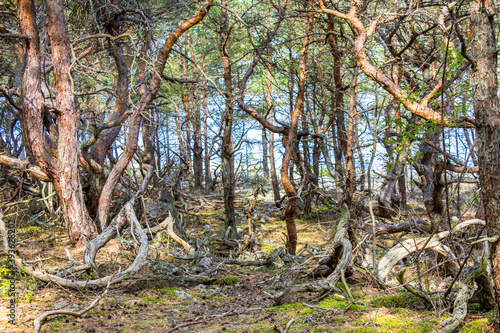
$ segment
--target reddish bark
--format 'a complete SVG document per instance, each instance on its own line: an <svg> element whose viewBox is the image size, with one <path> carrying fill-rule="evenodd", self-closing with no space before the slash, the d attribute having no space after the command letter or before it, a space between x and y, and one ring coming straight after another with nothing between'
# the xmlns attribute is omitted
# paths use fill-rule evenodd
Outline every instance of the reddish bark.
<svg viewBox="0 0 500 333"><path fill-rule="evenodd" d="M79 113L72 91L69 70L71 64L70 53L70 45L67 35L63 4L59 1L46 1L48 21L48 30L51 46L53 63L58 65L53 68L55 91L55 96L57 120L57 128L52 128L58 133L52 137L57 139L56 143L50 140L44 130L44 103L41 88L41 55L33 1L20 1L18 8L18 18L22 33L27 35L29 39L26 46L26 62L22 85L22 100L21 123L25 145L33 156L36 162L49 177L53 184L61 202L62 211L68 230L70 238L73 242L88 241L97 235L97 230L95 225L88 215L84 204L78 169L79 153L77 136L78 132Z"/></svg>
<svg viewBox="0 0 500 333"><path fill-rule="evenodd" d="M477 155L479 166L479 176L482 189L481 193L485 219L489 236L495 236L500 234L500 148L500 105L498 97L497 58L497 45L494 28L494 6L487 0L476 0L471 3L471 14L472 50L474 62L473 84L475 85L474 94L474 104L476 121L477 145ZM491 256L493 280L496 294L497 305L500 305L500 242L496 241L493 245L493 250Z"/></svg>
<svg viewBox="0 0 500 333"><path fill-rule="evenodd" d="M298 76L299 76L297 97L291 117L289 132L283 139L283 144L285 151L283 158L281 170L281 177L283 185L289 201L289 205L285 209L284 213L286 222L288 237L288 245L287 247L288 253L293 255L296 253L297 239L297 235L294 217L295 212L297 208L297 193L289 177L288 172L293 154L297 133L298 121L301 114L304 100L306 73L306 66L308 47L310 41L310 37L309 33L312 29L313 17L313 13L309 12L305 32L306 37L303 40L299 57Z"/></svg>

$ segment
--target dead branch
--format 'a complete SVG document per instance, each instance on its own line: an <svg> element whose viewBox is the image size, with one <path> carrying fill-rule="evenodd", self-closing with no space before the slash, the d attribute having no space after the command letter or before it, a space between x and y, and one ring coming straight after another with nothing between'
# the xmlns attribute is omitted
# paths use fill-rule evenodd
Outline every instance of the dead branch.
<svg viewBox="0 0 500 333"><path fill-rule="evenodd" d="M42 171L40 167L34 165L30 165L29 161L24 161L10 156L4 155L0 155L0 163L14 169L16 169L27 172L30 177L43 181L50 181L50 180L46 173Z"/></svg>
<svg viewBox="0 0 500 333"><path fill-rule="evenodd" d="M261 310L263 308L251 308L253 309L237 310L232 310L218 315L206 316L203 319L190 321L182 324L177 325L166 331L164 332L166 333L170 333L182 328L189 326L195 325L201 323L205 323L210 320L218 319L229 316L238 315L250 312Z"/></svg>
<svg viewBox="0 0 500 333"><path fill-rule="evenodd" d="M119 233L124 227L129 219L130 212L133 212L133 206L140 194L144 192L153 174L153 167L149 165L145 165L142 167L146 168L147 172L139 189L129 200L120 211L113 219L111 223L95 238L88 243L84 255L84 264L90 264L97 272L97 266L95 263L95 259L97 252Z"/></svg>
<svg viewBox="0 0 500 333"><path fill-rule="evenodd" d="M234 259L226 259L222 262L225 264L228 264L244 266L269 266L279 257L285 262L291 262L292 256L286 254L283 247L280 247L272 251L265 260L250 260L246 261Z"/></svg>
<svg viewBox="0 0 500 333"><path fill-rule="evenodd" d="M429 239L428 237L411 239L406 240L393 247L380 261L379 266L378 278L382 281L384 281L395 265L401 260L412 253L424 249L431 249L451 258L455 257L450 248L440 242L441 240L454 233L470 225L484 225L485 221L477 219L472 219L460 223L454 227L451 231L447 230L436 234Z"/></svg>
<svg viewBox="0 0 500 333"><path fill-rule="evenodd" d="M432 226L430 222L422 219L410 219L410 220L396 224L386 224L380 225L375 228L375 235L377 236L383 234L392 234L402 232L418 232L430 234ZM373 231L370 232L373 233Z"/></svg>
<svg viewBox="0 0 500 333"><path fill-rule="evenodd" d="M185 241L175 233L173 226L174 224L174 220L170 212L169 211L169 216L159 225L153 228L151 228L151 232L154 233L162 230L166 228L166 234L173 240L179 244L184 248L186 252L190 254L194 253L194 249L192 248L190 244Z"/></svg>

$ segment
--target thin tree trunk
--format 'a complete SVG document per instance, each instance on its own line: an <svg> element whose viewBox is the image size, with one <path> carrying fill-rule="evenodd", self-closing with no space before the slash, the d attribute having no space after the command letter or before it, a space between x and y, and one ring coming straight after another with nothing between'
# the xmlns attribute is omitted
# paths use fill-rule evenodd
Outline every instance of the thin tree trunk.
<svg viewBox="0 0 500 333"><path fill-rule="evenodd" d="M226 235L230 238L237 238L234 204L234 198L235 194L234 189L235 184L234 165L234 146L232 134L233 110L232 81L231 66L229 56L229 44L228 19L227 10L223 7L221 10L221 29L220 44L223 67L224 71L225 99L225 110L223 120L223 133L221 149L221 162L222 178L224 190L224 200L226 213L225 226ZM222 0L221 5L226 6L227 0Z"/></svg>
<svg viewBox="0 0 500 333"><path fill-rule="evenodd" d="M355 130L355 119L357 111L357 82L358 70L356 65L353 71L353 76L351 81L350 92L350 98L349 113L347 135L347 143L346 164L346 168L347 172L346 177L346 199L349 207L352 200L352 196L356 190L356 174L354 156Z"/></svg>
<svg viewBox="0 0 500 333"><path fill-rule="evenodd" d="M265 179L269 179L269 173L268 152L268 143L265 126L264 128L263 126L261 131L262 143L262 157L263 175Z"/></svg>
<svg viewBox="0 0 500 333"><path fill-rule="evenodd" d="M289 254L295 255L297 243L297 234L294 216L298 202L297 193L289 177L288 172L291 167L290 163L294 152L295 142L297 138L297 128L299 119L302 112L304 98L306 74L306 68L307 54L309 43L311 37L309 34L312 28L313 18L313 12L309 12L305 32L306 37L304 37L299 58L299 70L298 93L291 118L289 134L283 137L283 145L285 149L281 171L281 177L284 188L288 198L288 205L285 209L284 213L286 222L288 239L287 249ZM309 7L310 2L307 3Z"/></svg>
<svg viewBox="0 0 500 333"><path fill-rule="evenodd" d="M202 93L203 103L203 115L204 137L204 150L205 152L204 156L205 178L204 176L205 184L205 193L210 193L210 188L212 181L211 177L210 162L210 150L208 144L208 128L207 105L207 93L206 88L207 82L205 78L203 81ZM205 65L204 56L202 59L203 63L203 69Z"/></svg>
<svg viewBox="0 0 500 333"><path fill-rule="evenodd" d="M336 182L337 188L342 188L344 175L342 168L342 160L347 151L347 132L345 128L343 92L344 90L341 73L342 67L342 55L337 45L335 38L333 34L328 34L327 38L333 57L333 72L335 88L335 92L332 99L332 134L334 139L333 145L335 160ZM327 26L329 32L334 30L334 15L327 15Z"/></svg>
<svg viewBox="0 0 500 333"><path fill-rule="evenodd" d="M274 132L270 131L269 144L269 152L270 172L272 187L273 188L274 202L278 207L280 202L279 185L276 172L274 152ZM274 121L274 107L272 99L272 85L271 83L272 79L272 75L269 63L266 63L266 86L267 88L266 99L268 110L268 120L272 125Z"/></svg>

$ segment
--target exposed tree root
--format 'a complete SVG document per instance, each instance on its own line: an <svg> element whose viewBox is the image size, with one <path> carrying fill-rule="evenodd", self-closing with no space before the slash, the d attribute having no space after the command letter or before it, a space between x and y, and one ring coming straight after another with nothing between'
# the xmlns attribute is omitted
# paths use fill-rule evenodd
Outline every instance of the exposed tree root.
<svg viewBox="0 0 500 333"><path fill-rule="evenodd" d="M135 218L135 213L133 209L133 206L139 195L145 191L146 187L153 175L153 167L148 165L143 166L148 170L139 189L129 200L106 228L94 239L87 243L87 247L84 256L84 263L92 266L97 272L97 266L95 263L95 258L99 250L103 247L122 230L131 216L131 212Z"/></svg>
<svg viewBox="0 0 500 333"><path fill-rule="evenodd" d="M159 232L165 229L166 229L166 234L173 240L182 246L188 254L190 254L194 252L194 250L191 245L175 233L174 228L174 220L170 212L169 211L169 215L162 223L155 227L151 228L151 232L154 233Z"/></svg>
<svg viewBox="0 0 500 333"><path fill-rule="evenodd" d="M395 274L398 281L406 290L425 301L426 303L431 304L432 304L432 300L431 300L430 296L421 290L414 287L407 282L405 281L404 277L405 269L404 269L399 272Z"/></svg>

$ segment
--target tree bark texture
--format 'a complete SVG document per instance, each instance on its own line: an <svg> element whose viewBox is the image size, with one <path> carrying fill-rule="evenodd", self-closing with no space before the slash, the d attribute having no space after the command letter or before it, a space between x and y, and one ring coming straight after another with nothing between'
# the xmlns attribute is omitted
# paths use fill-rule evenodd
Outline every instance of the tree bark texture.
<svg viewBox="0 0 500 333"><path fill-rule="evenodd" d="M476 0L471 3L471 16L472 48L473 58L475 62L473 79L474 91L474 105L476 121L476 132L477 156L479 167L479 176L482 189L481 193L485 219L487 224L488 236L492 237L500 234L500 105L498 97L497 60L497 47L494 26L494 14L493 7L489 0ZM495 290L497 305L500 305L500 242L496 241L492 247L491 256L493 281Z"/></svg>
<svg viewBox="0 0 500 333"><path fill-rule="evenodd" d="M42 76L41 71L41 54L34 5L33 1L21 1L18 5L18 16L20 24L21 32L29 37L26 47L26 60L22 86L22 101L21 122L24 140L28 150L33 156L36 162L49 177L53 183L60 200L64 219L72 242L88 241L97 235L97 230L95 225L88 215L84 203L78 168L78 134L79 114L76 102L73 95L69 73L71 63L70 54L70 45L67 35L62 1L46 1L48 20L48 32L51 45L53 63L58 64L54 68L55 100L57 120L57 142L53 142L45 132L43 123L44 115L44 102L41 89Z"/></svg>

